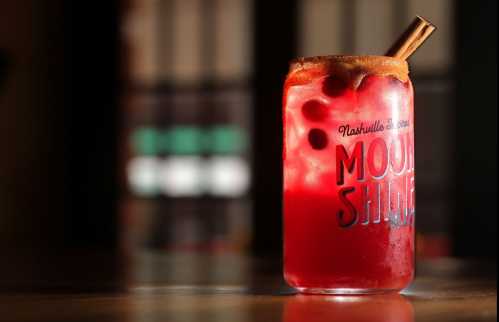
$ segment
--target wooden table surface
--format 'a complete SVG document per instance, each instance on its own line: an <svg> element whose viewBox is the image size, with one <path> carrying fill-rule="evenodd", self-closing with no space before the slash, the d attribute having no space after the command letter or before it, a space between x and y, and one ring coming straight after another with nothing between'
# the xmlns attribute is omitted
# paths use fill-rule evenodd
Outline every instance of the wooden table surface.
<svg viewBox="0 0 499 322"><path fill-rule="evenodd" d="M416 279L412 286L400 294L369 296L314 296L298 295L290 288L285 285L280 274L280 263L272 259L253 259L244 256L230 255L203 255L143 253L127 260L103 254L76 255L72 254L35 255L6 260L0 271L0 321L88 321L142 321L146 322L191 321L312 321L396 321L497 321L497 297L495 264L460 260L448 258L418 263Z"/></svg>

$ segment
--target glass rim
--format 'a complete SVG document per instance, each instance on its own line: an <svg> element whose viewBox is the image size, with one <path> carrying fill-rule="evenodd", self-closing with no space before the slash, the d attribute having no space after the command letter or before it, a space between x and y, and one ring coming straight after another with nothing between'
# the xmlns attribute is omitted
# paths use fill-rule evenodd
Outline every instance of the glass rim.
<svg viewBox="0 0 499 322"><path fill-rule="evenodd" d="M293 59L289 62L289 67L288 76L307 73L307 70L318 70L313 74L345 73L349 75L357 74L373 74L392 75L404 81L408 79L409 67L407 61L395 57L376 55L327 55L323 56L318 56L300 57Z"/></svg>

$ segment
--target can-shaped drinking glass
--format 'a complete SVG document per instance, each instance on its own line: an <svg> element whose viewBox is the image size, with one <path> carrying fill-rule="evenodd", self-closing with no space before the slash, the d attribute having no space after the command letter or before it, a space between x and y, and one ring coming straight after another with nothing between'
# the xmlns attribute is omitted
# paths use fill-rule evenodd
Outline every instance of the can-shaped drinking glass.
<svg viewBox="0 0 499 322"><path fill-rule="evenodd" d="M284 277L288 284L305 293L352 294L376 293L401 290L410 284L414 274L415 195L413 92L407 64L404 60L382 56L323 56L296 59L292 62L285 82L283 105L284 141L283 149L284 181L283 193L284 211Z"/></svg>

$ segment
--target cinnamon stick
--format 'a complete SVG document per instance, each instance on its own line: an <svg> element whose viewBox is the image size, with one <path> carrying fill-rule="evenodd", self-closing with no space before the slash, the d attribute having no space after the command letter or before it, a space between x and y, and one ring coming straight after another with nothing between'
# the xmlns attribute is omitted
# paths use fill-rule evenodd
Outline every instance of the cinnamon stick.
<svg viewBox="0 0 499 322"><path fill-rule="evenodd" d="M419 16L418 15L394 44L387 52L385 55L398 58L405 60L415 52L422 44L432 33L436 28L434 25L425 19Z"/></svg>

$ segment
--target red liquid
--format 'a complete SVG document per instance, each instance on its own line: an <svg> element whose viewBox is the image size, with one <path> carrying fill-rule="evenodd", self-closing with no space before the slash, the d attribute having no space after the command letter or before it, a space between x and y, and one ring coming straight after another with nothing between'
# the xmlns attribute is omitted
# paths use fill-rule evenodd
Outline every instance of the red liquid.
<svg viewBox="0 0 499 322"><path fill-rule="evenodd" d="M414 203L413 90L410 81L403 82L392 76L366 75L357 87L347 79L337 79L335 75L322 75L309 66L310 79L297 83L292 79L287 80L284 99L284 273L287 283L305 292L362 293L403 289L412 281L414 273Z"/></svg>

